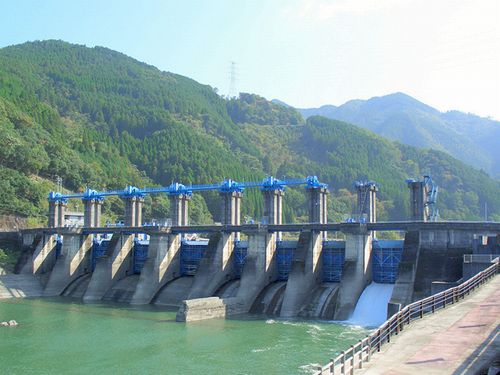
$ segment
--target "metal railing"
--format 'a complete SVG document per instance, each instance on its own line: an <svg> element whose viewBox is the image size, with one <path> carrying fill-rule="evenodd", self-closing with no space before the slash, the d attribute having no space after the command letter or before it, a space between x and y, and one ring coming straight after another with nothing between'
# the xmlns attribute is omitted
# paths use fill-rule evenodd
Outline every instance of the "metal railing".
<svg viewBox="0 0 500 375"><path fill-rule="evenodd" d="M499 262L496 258L494 264L462 284L408 305L390 318L384 323L373 333L349 348L324 366L320 366L313 375L340 374L353 374L355 369L359 369L363 368L363 363L370 361L372 355L381 350L381 346L391 341L392 336L397 335L408 325L412 322L447 306L456 303L474 290L497 274L500 270Z"/></svg>

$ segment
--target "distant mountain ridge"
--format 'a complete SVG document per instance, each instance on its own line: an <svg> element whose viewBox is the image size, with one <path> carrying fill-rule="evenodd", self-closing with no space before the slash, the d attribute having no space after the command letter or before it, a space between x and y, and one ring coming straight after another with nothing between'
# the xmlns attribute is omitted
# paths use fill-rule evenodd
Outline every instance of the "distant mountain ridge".
<svg viewBox="0 0 500 375"><path fill-rule="evenodd" d="M495 178L500 178L500 149L498 145L500 138L500 122L470 114L457 111L442 112L408 95L399 92L394 94L363 100L351 100L340 106L326 105L317 108L297 109L306 118L318 115L355 124L370 130L382 136L409 145L424 148L431 148L445 152L468 164L482 169Z"/></svg>

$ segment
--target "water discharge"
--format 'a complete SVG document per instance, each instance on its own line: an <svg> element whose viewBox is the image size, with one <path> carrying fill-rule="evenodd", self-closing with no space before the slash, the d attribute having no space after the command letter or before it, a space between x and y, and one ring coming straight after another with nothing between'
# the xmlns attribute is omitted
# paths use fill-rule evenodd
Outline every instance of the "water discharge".
<svg viewBox="0 0 500 375"><path fill-rule="evenodd" d="M351 317L348 321L348 323L359 326L368 327L378 327L387 320L387 305L391 297L394 288L394 284L384 284L372 282L371 284L366 287L358 301L354 311Z"/></svg>
<svg viewBox="0 0 500 375"><path fill-rule="evenodd" d="M316 364L322 364L367 334L368 330L343 324L321 321L266 319L261 316L248 316L230 320L217 319L188 324L175 322L175 312L153 307L135 308L128 305L70 303L67 299L0 300L0 320L16 319L20 325L14 328L0 328L0 349L1 373L8 374L169 374L312 374Z"/></svg>

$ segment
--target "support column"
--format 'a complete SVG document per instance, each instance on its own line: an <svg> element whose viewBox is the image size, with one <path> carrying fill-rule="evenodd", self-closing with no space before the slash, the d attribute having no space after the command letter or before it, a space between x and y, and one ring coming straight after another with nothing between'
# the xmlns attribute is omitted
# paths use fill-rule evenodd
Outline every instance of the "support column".
<svg viewBox="0 0 500 375"><path fill-rule="evenodd" d="M49 206L48 223L48 227L52 228L59 227L59 222L60 224L59 217L59 201L49 201Z"/></svg>
<svg viewBox="0 0 500 375"><path fill-rule="evenodd" d="M144 200L144 198L142 197L136 197L135 208L135 221L133 226L137 227L141 227L142 225L142 211Z"/></svg>
<svg viewBox="0 0 500 375"><path fill-rule="evenodd" d="M309 196L308 198L309 202L309 222L323 224L327 223L327 201L328 189L324 187L316 187L314 188L308 188ZM322 232L321 236L325 241L326 239L327 232Z"/></svg>
<svg viewBox="0 0 500 375"><path fill-rule="evenodd" d="M241 198L244 194L236 190L231 192L223 192L219 193L222 199L221 223L228 225L241 225Z"/></svg>
<svg viewBox="0 0 500 375"><path fill-rule="evenodd" d="M376 194L378 189L375 183L371 181L366 182L356 182L355 186L357 191L357 213L359 216L359 220L361 223L364 216L367 223L372 223L376 222Z"/></svg>
<svg viewBox="0 0 500 375"><path fill-rule="evenodd" d="M65 216L67 205L66 201L61 201L59 204L59 225L57 226L62 227L66 227Z"/></svg>
<svg viewBox="0 0 500 375"><path fill-rule="evenodd" d="M426 212L427 208L425 205L426 199L426 190L424 182L420 181L408 181L408 186L410 190L411 208L411 220L416 221L427 221L427 216Z"/></svg>
<svg viewBox="0 0 500 375"><path fill-rule="evenodd" d="M96 213L96 209L95 200L93 199L82 199L82 200L84 207L84 227L94 227Z"/></svg>
<svg viewBox="0 0 500 375"><path fill-rule="evenodd" d="M281 225L283 218L283 202L284 191L281 189L275 189L271 190L263 190L264 204L264 215L267 219L267 223L271 225ZM281 240L281 232L276 232L277 240Z"/></svg>
<svg viewBox="0 0 500 375"><path fill-rule="evenodd" d="M170 200L170 207L172 219L172 226L189 226L189 204L190 196L186 194L176 194L169 196Z"/></svg>
<svg viewBox="0 0 500 375"><path fill-rule="evenodd" d="M94 227L100 227L101 225L101 220L102 206L103 202L101 199L97 199L95 202L95 210L94 223Z"/></svg>
<svg viewBox="0 0 500 375"><path fill-rule="evenodd" d="M322 224L327 223L327 200L328 188L309 188L309 219L310 223L318 223Z"/></svg>
<svg viewBox="0 0 500 375"><path fill-rule="evenodd" d="M125 226L130 227L134 227L136 223L136 205L137 197L133 196L134 197L129 197L123 198L125 205Z"/></svg>
<svg viewBox="0 0 500 375"><path fill-rule="evenodd" d="M235 191L233 192L220 192L219 194L222 199L221 211L221 223L225 225L241 225L241 200L243 193L241 192ZM240 234L234 232L235 240L239 240Z"/></svg>

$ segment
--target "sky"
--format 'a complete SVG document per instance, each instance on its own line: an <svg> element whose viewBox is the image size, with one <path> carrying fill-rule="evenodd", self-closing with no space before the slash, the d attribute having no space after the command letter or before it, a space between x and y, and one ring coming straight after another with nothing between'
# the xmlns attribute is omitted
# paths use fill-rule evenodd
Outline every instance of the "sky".
<svg viewBox="0 0 500 375"><path fill-rule="evenodd" d="M454 109L500 120L500 0L492 0L205 0L162 1L158 0L0 0L0 47L36 40L59 39L92 47L96 45L108 47L164 70L184 75L217 88L221 94L228 95L230 88L231 62L235 62L236 91L255 93L270 99L276 98L296 107L305 108L328 104L339 105L351 99L365 99L397 92L403 92L443 111Z"/></svg>

